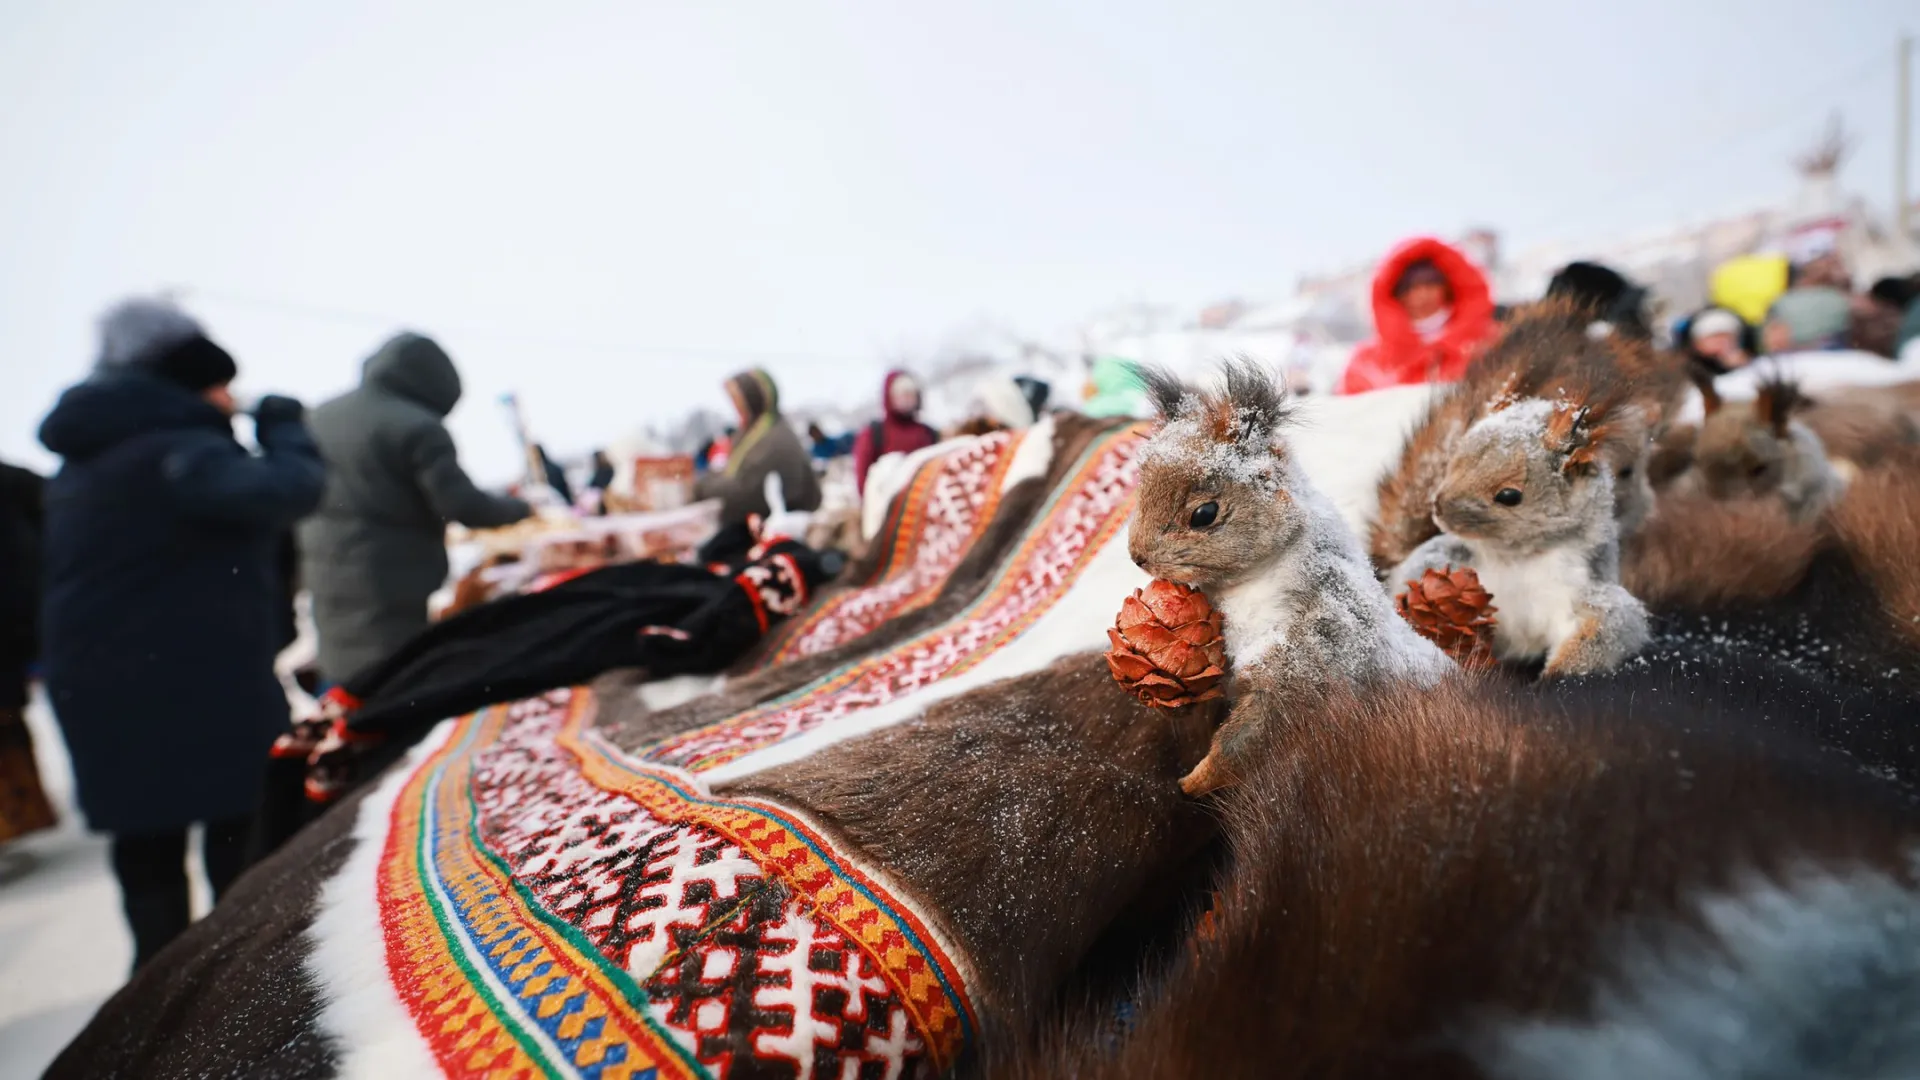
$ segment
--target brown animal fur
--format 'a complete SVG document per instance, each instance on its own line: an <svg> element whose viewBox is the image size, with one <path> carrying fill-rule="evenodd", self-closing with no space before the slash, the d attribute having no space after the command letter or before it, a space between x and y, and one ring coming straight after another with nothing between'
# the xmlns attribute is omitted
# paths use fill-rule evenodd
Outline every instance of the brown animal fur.
<svg viewBox="0 0 1920 1080"><path fill-rule="evenodd" d="M1662 491L1674 480L1689 470L1693 463L1695 442L1698 434L1698 426L1691 424L1677 424L1671 426L1655 441L1648 465L1648 480L1656 492Z"/></svg>
<svg viewBox="0 0 1920 1080"><path fill-rule="evenodd" d="M1818 396L1822 403L1836 405L1862 403L1898 409L1916 423L1920 425L1920 379L1880 386L1866 387L1841 387L1822 390Z"/></svg>
<svg viewBox="0 0 1920 1080"><path fill-rule="evenodd" d="M1471 364L1462 380L1443 392L1410 435L1396 464L1380 482L1378 511L1369 535L1369 553L1378 571L1391 570L1439 532L1431 517L1432 500L1447 471L1454 446L1466 430L1500 403L1530 397L1615 401L1617 418L1601 456L1623 480L1629 480L1647 455L1647 442L1663 432L1685 389L1684 367L1676 360L1622 334L1594 340L1585 333L1590 314L1568 300L1554 299L1531 305L1516 316L1496 343Z"/></svg>
<svg viewBox="0 0 1920 1080"><path fill-rule="evenodd" d="M1665 497L1643 528L1622 545L1622 584L1653 611L1710 609L1733 603L1758 603L1785 597L1798 585L1826 540L1826 531L1819 521L1796 523L1776 499L1713 500L1697 494Z"/></svg>
<svg viewBox="0 0 1920 1080"><path fill-rule="evenodd" d="M1272 731L1256 767L1222 804L1234 859L1217 889L1209 934L1197 935L1163 981L1142 989L1142 1012L1125 1033L1093 1020L1055 1036L1023 1061L995 1063L1002 1077L1466 1077L1484 1075L1476 1059L1494 1023L1513 1016L1583 1021L1623 938L1686 946L1696 898L1763 880L1788 881L1810 861L1827 868L1875 867L1911 885L1908 859L1920 822L1904 796L1801 744L1675 694L1653 708L1647 695L1556 702L1463 678L1437 690L1336 698Z"/></svg>
<svg viewBox="0 0 1920 1080"><path fill-rule="evenodd" d="M1890 626L1911 648L1920 649L1920 450L1909 450L1895 454L1876 468L1861 473L1829 515L1838 546L1845 551L1854 569L1870 583Z"/></svg>
<svg viewBox="0 0 1920 1080"><path fill-rule="evenodd" d="M1804 410L1799 419L1819 436L1830 459L1849 462L1859 468L1867 468L1920 443L1920 427L1908 413L1893 402L1852 400L1830 401L1823 398Z"/></svg>
<svg viewBox="0 0 1920 1080"><path fill-rule="evenodd" d="M1210 815L1180 794L1174 781L1203 755L1220 710L1215 704L1170 710L1145 707L1116 685L1099 653L1065 658L1049 668L934 705L914 720L721 787L725 794L752 794L806 810L841 840L885 868L962 947L978 979L973 996L986 1024L1023 1030L1104 931L1131 908L1165 906L1174 873L1213 832Z"/></svg>

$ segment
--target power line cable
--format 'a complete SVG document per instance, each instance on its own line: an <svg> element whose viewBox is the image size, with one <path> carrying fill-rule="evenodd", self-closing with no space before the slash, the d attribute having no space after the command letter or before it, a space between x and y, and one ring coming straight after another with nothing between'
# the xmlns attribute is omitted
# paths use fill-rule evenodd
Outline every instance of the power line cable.
<svg viewBox="0 0 1920 1080"><path fill-rule="evenodd" d="M869 363L878 360L875 356L733 349L704 346L661 346L587 340L474 325L436 324L433 332L470 338L586 352L605 352L687 358L723 359L741 362ZM328 323L393 328L416 325L417 321L388 315L229 292L225 290L183 286L167 290L180 299L197 298L216 304Z"/></svg>

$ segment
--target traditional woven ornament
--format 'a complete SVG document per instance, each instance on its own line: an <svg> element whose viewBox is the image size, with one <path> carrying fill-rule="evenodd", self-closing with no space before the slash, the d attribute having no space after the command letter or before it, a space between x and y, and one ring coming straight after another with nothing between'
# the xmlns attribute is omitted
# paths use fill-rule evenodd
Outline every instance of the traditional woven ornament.
<svg viewBox="0 0 1920 1080"><path fill-rule="evenodd" d="M1428 569L1420 580L1407 583L1407 589L1395 600L1399 614L1420 633L1465 667L1491 666L1494 661L1492 648L1497 609L1491 603L1491 596L1481 585L1476 571L1468 566L1441 571Z"/></svg>
<svg viewBox="0 0 1920 1080"><path fill-rule="evenodd" d="M1221 616L1203 593L1174 582L1155 580L1126 599L1108 636L1113 647L1105 654L1115 681L1146 704L1157 707L1177 707L1221 697L1226 658Z"/></svg>

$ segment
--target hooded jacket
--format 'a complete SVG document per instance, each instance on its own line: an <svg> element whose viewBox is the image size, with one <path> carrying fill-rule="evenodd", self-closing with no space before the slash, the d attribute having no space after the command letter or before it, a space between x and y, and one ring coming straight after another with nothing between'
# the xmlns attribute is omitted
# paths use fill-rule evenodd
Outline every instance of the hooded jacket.
<svg viewBox="0 0 1920 1080"><path fill-rule="evenodd" d="M779 474L787 510L810 511L820 507L821 494L808 451L780 412L777 385L765 371L757 369L736 374L725 385L741 423L723 469L702 475L695 484L696 499L721 499L721 528L745 524L749 515L769 513L764 487L768 474Z"/></svg>
<svg viewBox="0 0 1920 1080"><path fill-rule="evenodd" d="M444 419L461 397L461 381L450 358L436 342L407 332L388 341L365 362L360 386L315 408L309 425L329 470L327 485L318 513L301 525L300 545L319 638L319 666L326 679L338 682L383 658L428 625L427 601L448 575L444 528L450 521L481 529L520 521L532 511L523 500L480 491L462 469Z"/></svg>
<svg viewBox="0 0 1920 1080"><path fill-rule="evenodd" d="M1376 272L1372 287L1372 306L1377 338L1356 348L1338 387L1342 394L1402 385L1459 380L1469 362L1497 332L1491 293L1484 275L1457 249L1435 238L1425 237L1409 240L1388 254ZM1451 315L1434 341L1424 341L1394 293L1396 285L1412 264L1424 260L1434 265L1446 280L1451 294Z"/></svg>
<svg viewBox="0 0 1920 1080"><path fill-rule="evenodd" d="M883 380L881 399L883 419L859 430L853 450L856 485L863 492L865 478L874 461L889 453L911 453L940 441L935 430L917 419L917 410L907 411L895 410L890 393L898 380L911 377L907 371L897 369L887 372Z"/></svg>
<svg viewBox="0 0 1920 1080"><path fill-rule="evenodd" d="M286 528L317 503L323 484L322 462L301 421L299 405L281 398L264 401L254 426L263 454L251 454L235 440L228 416L185 387L130 366L115 366L66 391L40 427L40 441L65 461L46 487L41 633L48 693L72 758L81 806L92 828L118 833L158 831L251 813L264 775L266 751L289 722L287 700L273 671L285 596L279 552Z"/></svg>

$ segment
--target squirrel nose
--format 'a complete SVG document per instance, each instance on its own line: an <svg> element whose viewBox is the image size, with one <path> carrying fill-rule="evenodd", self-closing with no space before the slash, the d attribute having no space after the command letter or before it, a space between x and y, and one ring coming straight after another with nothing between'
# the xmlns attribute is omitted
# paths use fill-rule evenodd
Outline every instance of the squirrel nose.
<svg viewBox="0 0 1920 1080"><path fill-rule="evenodd" d="M1132 560L1139 568L1146 569L1147 558L1140 551L1133 551L1129 553Z"/></svg>

